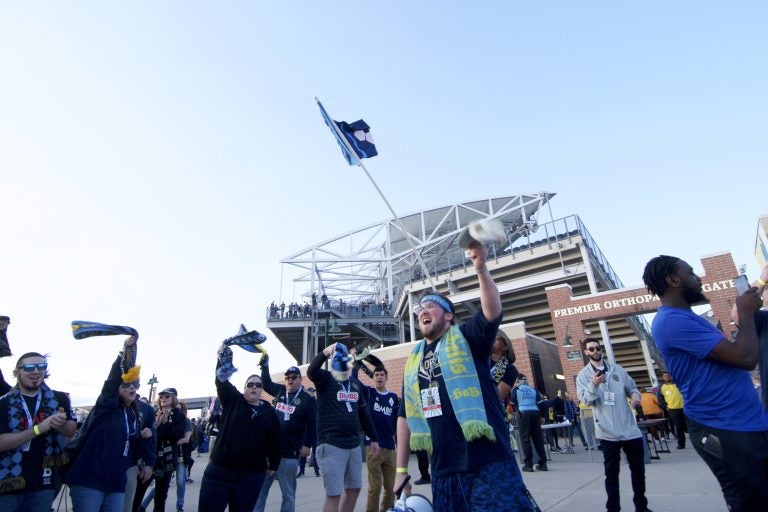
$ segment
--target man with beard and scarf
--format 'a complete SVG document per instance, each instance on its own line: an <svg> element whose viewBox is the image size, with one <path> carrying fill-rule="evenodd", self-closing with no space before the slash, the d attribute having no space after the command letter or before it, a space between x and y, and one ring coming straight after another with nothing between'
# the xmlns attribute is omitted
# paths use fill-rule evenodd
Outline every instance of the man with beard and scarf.
<svg viewBox="0 0 768 512"><path fill-rule="evenodd" d="M599 341L594 338L585 338L580 345L590 362L578 373L576 381L579 400L593 408L596 436L599 440L604 459L605 485L607 495L606 510L610 512L620 511L619 475L622 448L626 456L630 470L633 493L633 500L636 512L649 512L645 490L644 450L641 432L637 424L633 411L641 402L641 394L634 381L622 367L614 363L609 366L603 359L603 352ZM627 398L631 398L632 409L627 402Z"/></svg>
<svg viewBox="0 0 768 512"><path fill-rule="evenodd" d="M72 437L75 433L76 423L71 413L69 399L65 393L50 389L45 382L48 365L45 356L37 352L27 352L19 358L13 373L18 383L0 399L0 510L5 512L26 511L47 511L51 509L60 466L67 461L58 442L58 436Z"/></svg>
<svg viewBox="0 0 768 512"><path fill-rule="evenodd" d="M353 512L362 486L362 455L359 433L361 428L371 440L371 455L375 458L379 453L378 437L361 391L361 384L351 376L353 358L349 354L346 346L340 343L336 343L327 347L313 359L308 368L307 375L315 384L317 391L317 441L316 454L321 468L326 496L323 508L323 512ZM328 358L332 358L331 371L324 370L322 366Z"/></svg>
<svg viewBox="0 0 768 512"><path fill-rule="evenodd" d="M723 333L691 310L692 305L709 302L702 292L702 283L689 264L679 258L663 255L650 259L645 268L643 279L648 290L659 297L662 305L653 320L652 334L685 401L684 408L691 442L717 478L730 511L763 510L768 499L768 415L753 387L750 374L758 362L758 342L755 323L755 313L763 304L755 286L736 298L739 332L735 340L728 340Z"/></svg>
<svg viewBox="0 0 768 512"><path fill-rule="evenodd" d="M444 296L433 292L421 297L418 310L419 329L424 338L416 343L404 366L402 399L397 424L397 462L395 488L399 487L407 476L409 449L431 452L433 506L435 510L470 511L492 510L500 512L539 510L524 484L509 441L509 435L497 385L491 374L491 353L503 313L500 296L486 263L489 250L482 244L473 240L467 250L478 280L480 307L465 324L455 326L455 311L452 302Z"/></svg>

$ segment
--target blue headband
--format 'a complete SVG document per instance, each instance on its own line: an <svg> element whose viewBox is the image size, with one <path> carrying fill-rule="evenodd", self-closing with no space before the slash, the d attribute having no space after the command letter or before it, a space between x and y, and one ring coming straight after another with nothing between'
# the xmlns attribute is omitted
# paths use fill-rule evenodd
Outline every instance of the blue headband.
<svg viewBox="0 0 768 512"><path fill-rule="evenodd" d="M420 304L421 306L426 302L433 302L437 304L447 312L449 313L453 313L452 309L449 302L443 297L439 295L435 294L428 294L421 299Z"/></svg>

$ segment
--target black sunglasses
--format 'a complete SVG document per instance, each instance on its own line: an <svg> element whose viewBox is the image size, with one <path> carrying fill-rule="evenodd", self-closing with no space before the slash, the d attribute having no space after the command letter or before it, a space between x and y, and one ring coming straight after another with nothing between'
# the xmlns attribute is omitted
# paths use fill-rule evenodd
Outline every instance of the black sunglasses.
<svg viewBox="0 0 768 512"><path fill-rule="evenodd" d="M263 384L260 382L249 382L246 384L246 388L256 388L258 389L263 388Z"/></svg>
<svg viewBox="0 0 768 512"><path fill-rule="evenodd" d="M32 372L36 369L40 371L45 371L48 367L47 363L39 363L35 364L25 364L18 367L18 369L22 369L26 372Z"/></svg>
<svg viewBox="0 0 768 512"><path fill-rule="evenodd" d="M602 351L602 347L600 346L590 346L592 347L588 347L587 350L589 352L593 352L597 351L600 352Z"/></svg>

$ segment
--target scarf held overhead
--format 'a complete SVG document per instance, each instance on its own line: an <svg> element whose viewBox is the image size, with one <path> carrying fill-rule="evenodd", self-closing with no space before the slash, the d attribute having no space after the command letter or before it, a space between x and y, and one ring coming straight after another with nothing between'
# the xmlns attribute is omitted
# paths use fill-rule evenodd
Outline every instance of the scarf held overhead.
<svg viewBox="0 0 768 512"><path fill-rule="evenodd" d="M78 340L96 336L123 335L133 336L138 341L139 335L137 330L129 326L109 325L96 322L82 321L77 320L71 322L72 329L74 338ZM125 384L139 380L140 366L136 366L137 352L137 343L124 348L121 362L122 380Z"/></svg>
<svg viewBox="0 0 768 512"><path fill-rule="evenodd" d="M446 391L458 422L467 442L485 437L492 441L496 440L494 432L487 419L480 385L469 345L458 327L453 324L445 334L438 348L438 358ZM414 450L425 450L431 453L433 449L429 426L423 414L418 374L418 370L423 357L426 342L423 338L416 346L406 361L404 372L404 398L408 425L411 433L409 446Z"/></svg>

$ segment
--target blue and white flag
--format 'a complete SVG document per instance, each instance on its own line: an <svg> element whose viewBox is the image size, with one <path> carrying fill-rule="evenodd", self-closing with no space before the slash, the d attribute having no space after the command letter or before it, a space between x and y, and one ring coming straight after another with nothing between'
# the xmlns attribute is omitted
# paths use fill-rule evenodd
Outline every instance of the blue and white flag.
<svg viewBox="0 0 768 512"><path fill-rule="evenodd" d="M366 158L370 158L378 154L371 134L369 125L362 120L362 119L352 123L340 122L332 120L325 110L320 101L316 99L324 120L336 139L341 149L342 153L349 165L360 165L359 159ZM356 156L351 153L349 147L355 152ZM344 137L343 140L339 135L339 130Z"/></svg>

